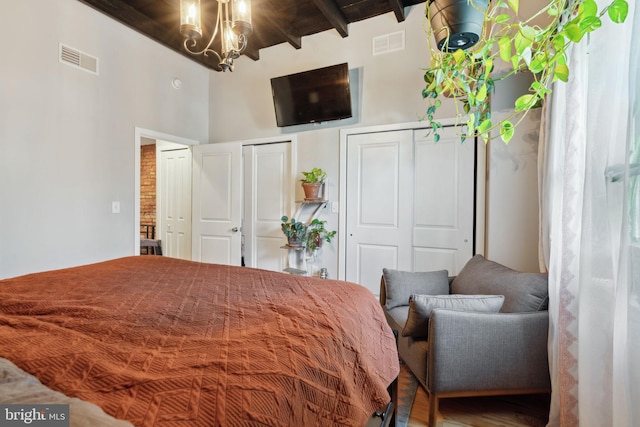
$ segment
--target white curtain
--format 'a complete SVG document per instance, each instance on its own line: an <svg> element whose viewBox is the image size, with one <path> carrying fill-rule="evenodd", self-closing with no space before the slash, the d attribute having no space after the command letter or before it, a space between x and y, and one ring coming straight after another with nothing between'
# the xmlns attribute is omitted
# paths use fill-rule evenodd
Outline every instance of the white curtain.
<svg viewBox="0 0 640 427"><path fill-rule="evenodd" d="M637 176L640 168L640 119L638 111L640 74L637 61L640 54L639 36L632 31L640 32L640 20L633 0L629 4L629 14L624 24L612 24L606 18L603 27L574 47L570 54L571 75L569 82L556 84L551 98L547 100L543 129L544 137L540 147L541 263L549 271L550 313L549 354L552 384L552 394L549 426L622 427L640 426L640 183ZM601 8L611 0L598 0Z"/></svg>

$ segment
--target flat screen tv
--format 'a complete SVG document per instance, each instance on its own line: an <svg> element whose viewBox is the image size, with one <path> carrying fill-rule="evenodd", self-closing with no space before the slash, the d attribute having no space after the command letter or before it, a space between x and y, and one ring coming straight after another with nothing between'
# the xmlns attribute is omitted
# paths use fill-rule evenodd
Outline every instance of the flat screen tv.
<svg viewBox="0 0 640 427"><path fill-rule="evenodd" d="M348 63L344 63L294 74L272 78L271 83L277 126L280 127L342 119L352 117L350 87Z"/></svg>

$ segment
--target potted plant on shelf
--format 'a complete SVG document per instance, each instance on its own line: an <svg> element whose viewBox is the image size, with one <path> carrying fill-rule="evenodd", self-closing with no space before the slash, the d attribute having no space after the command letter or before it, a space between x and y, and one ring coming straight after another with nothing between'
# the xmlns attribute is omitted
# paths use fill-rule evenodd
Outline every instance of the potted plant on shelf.
<svg viewBox="0 0 640 427"><path fill-rule="evenodd" d="M319 168L314 168L310 171L306 172L302 172L304 178L301 180L304 192L305 192L305 200L310 201L317 201L321 200L321 192L320 192L326 178L326 172Z"/></svg>
<svg viewBox="0 0 640 427"><path fill-rule="evenodd" d="M296 221L294 217L290 219L286 216L282 216L281 221L282 221L281 228L283 232L287 238L288 242L288 246L293 247L301 247L304 242L306 236L307 230L307 225L299 221Z"/></svg>
<svg viewBox="0 0 640 427"><path fill-rule="evenodd" d="M308 227L307 231L306 240L306 246L307 250L311 253L321 247L324 241L330 243L336 234L335 230L331 231L327 230L325 226L327 221L322 221L316 218L312 220Z"/></svg>
<svg viewBox="0 0 640 427"><path fill-rule="evenodd" d="M584 36L599 28L605 15L614 23L623 23L628 13L628 0L613 0L600 11L595 0L547 0L542 8L525 20L518 19L519 0L493 0L488 6L486 0L462 0L475 8L475 14L482 13L483 26L477 42L466 45L466 38L457 33L453 24L461 19L446 16L449 23L444 32L440 26L442 20L436 15L444 13L446 1L457 4L460 0L428 0L425 16L435 25L427 30L432 66L424 71L425 86L421 94L428 104L425 117L432 127L435 142L439 140L438 130L443 126L435 117L435 113L442 104L440 95L451 96L456 100L456 126L464 128L460 133L462 141L467 137L478 136L486 142L491 138L491 132L496 130L503 141L507 144L513 136L515 126L522 121L527 112L541 105L545 98L552 90L552 83L558 80L567 82L570 70L566 55L570 46L581 41ZM489 103L496 82L526 70L530 71L535 79L526 92L517 98L514 105L514 112L501 120L493 120ZM431 39L432 34L436 40L435 48ZM542 19L547 25L539 24Z"/></svg>

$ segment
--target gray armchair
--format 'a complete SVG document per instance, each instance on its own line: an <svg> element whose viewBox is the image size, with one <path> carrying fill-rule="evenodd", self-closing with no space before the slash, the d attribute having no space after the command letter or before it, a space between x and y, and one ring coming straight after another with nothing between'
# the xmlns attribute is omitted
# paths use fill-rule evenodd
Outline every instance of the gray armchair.
<svg viewBox="0 0 640 427"><path fill-rule="evenodd" d="M390 326L398 335L398 350L400 357L427 391L430 399L429 425L435 427L439 398L481 395L493 395L549 393L550 385L547 351L548 319L548 283L546 274L520 273L479 256L472 257L456 278L447 278L447 271L420 273L403 272L385 269L381 281L381 303Z"/></svg>

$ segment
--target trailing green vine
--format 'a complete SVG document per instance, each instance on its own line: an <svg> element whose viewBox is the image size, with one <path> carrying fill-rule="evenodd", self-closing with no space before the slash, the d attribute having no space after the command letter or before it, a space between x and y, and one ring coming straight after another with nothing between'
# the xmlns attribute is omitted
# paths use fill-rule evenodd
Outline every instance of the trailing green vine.
<svg viewBox="0 0 640 427"><path fill-rule="evenodd" d="M517 20L520 5L519 0L494 0L486 10L482 10L484 17L483 31L477 44L465 51L459 49L452 52L442 52L433 46L431 38L433 31L430 27L427 31L431 55L431 67L424 73L425 87L421 94L428 104L425 117L433 129L434 138L437 143L442 124L435 119L435 112L442 106L441 95L455 99L457 117L466 117L463 121L458 120L457 124L466 130L459 133L463 140L469 136L478 136L486 142L491 138L491 132L497 129L502 140L507 144L514 135L515 127L521 122L528 111L541 105L555 81L568 81L570 70L567 60L568 49L572 44L579 43L585 36L601 27L605 16L615 23L624 23L628 13L628 4L626 0L614 0L600 11L595 0L549 0L545 6L532 16L523 21ZM513 113L500 121L492 119L489 101L496 82L524 70L530 70L534 79L527 92L516 99ZM500 69L506 71L497 76L494 70L498 60L502 63ZM545 16L549 23L543 26L532 23ZM432 0L427 2L427 18L430 18L429 5Z"/></svg>

